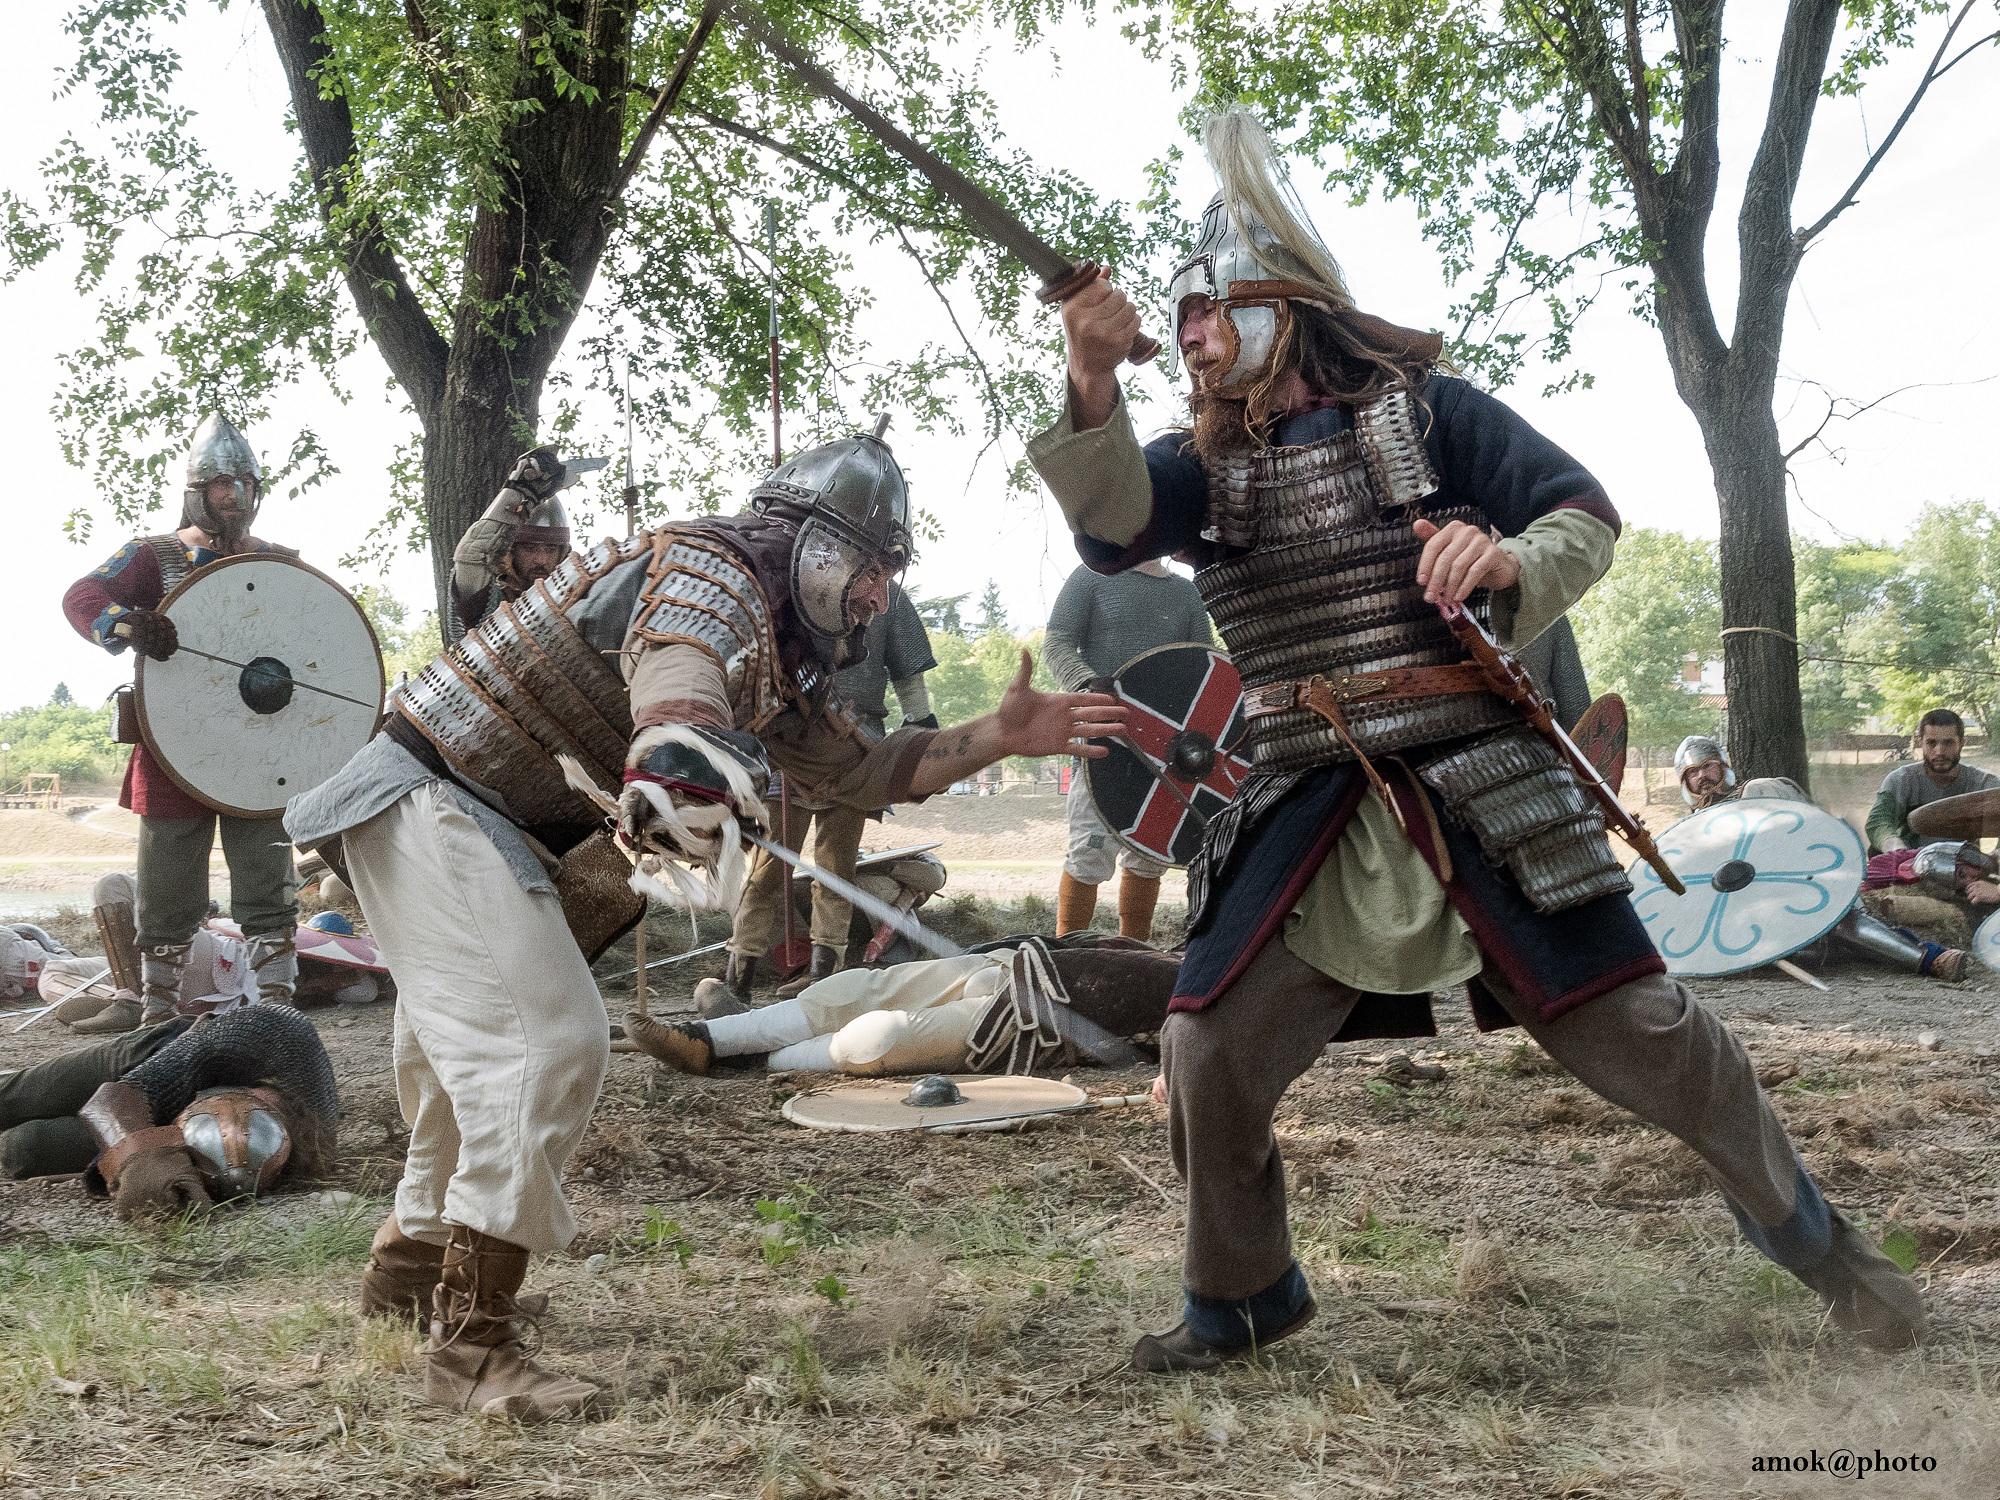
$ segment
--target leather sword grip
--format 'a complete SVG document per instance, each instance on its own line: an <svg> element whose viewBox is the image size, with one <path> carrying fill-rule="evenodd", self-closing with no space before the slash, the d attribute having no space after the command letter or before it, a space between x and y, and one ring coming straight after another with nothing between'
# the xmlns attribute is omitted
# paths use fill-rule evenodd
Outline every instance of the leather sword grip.
<svg viewBox="0 0 2000 1500"><path fill-rule="evenodd" d="M1061 304L1098 278L1101 268L1097 263L1087 260L1077 264L1068 275L1048 281L1036 292L1038 300L1046 304ZM1161 351L1160 343L1142 331L1134 340L1127 352L1126 359L1134 365L1143 365L1155 359Z"/></svg>

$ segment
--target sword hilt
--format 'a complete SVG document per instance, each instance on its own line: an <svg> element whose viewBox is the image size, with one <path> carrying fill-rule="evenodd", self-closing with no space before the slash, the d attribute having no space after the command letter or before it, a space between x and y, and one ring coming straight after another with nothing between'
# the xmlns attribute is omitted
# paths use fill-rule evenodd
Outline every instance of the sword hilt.
<svg viewBox="0 0 2000 1500"><path fill-rule="evenodd" d="M1036 292L1037 299L1045 304L1061 304L1098 279L1103 267L1094 262L1086 260L1077 264L1068 274L1045 282ZM1161 343L1142 332L1134 340L1125 356L1133 365L1143 365L1155 359L1161 351Z"/></svg>

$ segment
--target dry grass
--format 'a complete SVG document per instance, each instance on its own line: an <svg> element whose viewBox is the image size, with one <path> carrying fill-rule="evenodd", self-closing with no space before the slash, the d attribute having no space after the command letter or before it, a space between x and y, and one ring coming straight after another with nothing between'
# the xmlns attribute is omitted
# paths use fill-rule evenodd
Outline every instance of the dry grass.
<svg viewBox="0 0 2000 1500"><path fill-rule="evenodd" d="M621 1057L571 1175L583 1233L571 1254L538 1263L530 1284L551 1294L547 1359L611 1387L613 1415L586 1427L524 1430L423 1408L413 1336L354 1314L352 1286L397 1163L378 1015L327 1032L349 1099L347 1205L288 1194L256 1210L146 1233L119 1228L65 1185L0 1186L0 1494L179 1497L529 1496L932 1497L1674 1497L1807 1494L1748 1468L1757 1453L1897 1446L1937 1458L1935 1475L1887 1476L1859 1494L2000 1495L1993 1340L2000 1328L2000 1182L1989 1148L1993 1076L1984 1063L1773 1020L1744 1027L1760 1065L1799 1064L1773 1095L1844 1204L1870 1225L1908 1229L1924 1264L1938 1329L1923 1352L1869 1355L1824 1325L1815 1299L1744 1248L1689 1153L1552 1074L1538 1050L1472 1032L1445 1010L1444 1082L1379 1092L1380 1052L1336 1051L1289 1095L1279 1128L1293 1170L1296 1247L1320 1299L1320 1318L1296 1338L1218 1377L1152 1380L1118 1368L1134 1332L1174 1319L1180 1216L1144 1179L1174 1186L1162 1129L1150 1111L1108 1114L1018 1137L812 1137L779 1123L772 1105L789 1085L762 1078L682 1080ZM1017 916L970 908L950 917L964 937ZM686 992L692 973L654 991L662 1007Z"/></svg>

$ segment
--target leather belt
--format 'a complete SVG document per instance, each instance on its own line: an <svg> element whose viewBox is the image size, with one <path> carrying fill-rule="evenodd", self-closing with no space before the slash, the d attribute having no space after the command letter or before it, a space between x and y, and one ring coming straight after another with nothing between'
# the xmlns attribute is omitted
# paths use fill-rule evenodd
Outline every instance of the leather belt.
<svg viewBox="0 0 2000 1500"><path fill-rule="evenodd" d="M1396 669L1328 678L1319 675L1299 681L1274 683L1244 691L1243 706L1247 719L1328 703L1341 705L1378 700L1422 698L1441 695L1489 691L1491 685L1484 671L1475 663L1465 662L1445 665Z"/></svg>

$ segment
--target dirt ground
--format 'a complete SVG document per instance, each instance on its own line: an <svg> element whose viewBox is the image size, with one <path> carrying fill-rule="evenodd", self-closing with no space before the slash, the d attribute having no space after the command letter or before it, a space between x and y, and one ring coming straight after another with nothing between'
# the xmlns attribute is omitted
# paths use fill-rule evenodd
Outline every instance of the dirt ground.
<svg viewBox="0 0 2000 1500"><path fill-rule="evenodd" d="M1690 1152L1570 1082L1515 1033L1477 1034L1455 997L1438 1002L1442 1034L1407 1049L1444 1078L1404 1088L1383 1077L1396 1045L1334 1047L1290 1092L1277 1123L1290 1174L1297 1251L1320 1299L1318 1321L1259 1360L1206 1378L1147 1379L1122 1368L1133 1335L1175 1319L1180 1203L1162 1120L1150 1107L1104 1112L1014 1135L915 1138L817 1135L781 1119L783 1098L827 1080L756 1074L692 1081L618 1055L568 1179L581 1237L531 1274L553 1302L541 1332L550 1361L608 1385L613 1414L579 1428L519 1429L424 1408L412 1336L355 1315L351 1292L407 1142L390 1083L390 1013L379 1007L314 1013L343 1088L342 1165L332 1181L166 1230L125 1230L71 1182L0 1184L0 1496L630 1496L1270 1496L1683 1497L1821 1494L1827 1473L1764 1473L1759 1457L1853 1454L1919 1463L1850 1482L1862 1495L2000 1497L2000 1173L1992 1149L2000 1063L2000 975L1951 987L1841 967L1828 994L1762 976L1696 987L1745 1041L1810 1167L1841 1207L1915 1257L1934 1325L1922 1351L1874 1355L1822 1324L1815 1299L1746 1249ZM1046 893L1060 807L942 798L889 824L892 844L948 831L963 863L1026 861ZM928 913L959 941L1049 922L1045 902L995 909L960 892ZM70 1043L47 1023L17 1034L0 1018L0 1069L35 1062ZM711 959L656 975L653 1008L677 1009ZM599 964L612 1017L626 1009L629 943ZM687 944L687 920L656 917L648 932L654 955ZM1074 1075L1100 1095L1142 1090L1150 1073ZM75 913L50 918L63 936L85 937Z"/></svg>

